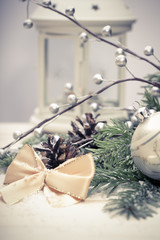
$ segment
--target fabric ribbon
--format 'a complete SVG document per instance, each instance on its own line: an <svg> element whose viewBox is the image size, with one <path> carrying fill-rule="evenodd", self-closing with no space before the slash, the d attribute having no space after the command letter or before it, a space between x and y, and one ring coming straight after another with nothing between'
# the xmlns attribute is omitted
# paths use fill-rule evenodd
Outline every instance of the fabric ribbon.
<svg viewBox="0 0 160 240"><path fill-rule="evenodd" d="M71 205L85 199L87 195L89 186L95 172L94 161L91 153L68 160L54 169L48 170L43 163L32 147L26 144L19 152L15 158L9 166L6 173L4 184L8 184L7 186L3 187L0 191L3 200L8 204L14 204L22 200L27 196L43 189L43 191L48 201L52 206L57 207L62 207L66 206Z"/></svg>

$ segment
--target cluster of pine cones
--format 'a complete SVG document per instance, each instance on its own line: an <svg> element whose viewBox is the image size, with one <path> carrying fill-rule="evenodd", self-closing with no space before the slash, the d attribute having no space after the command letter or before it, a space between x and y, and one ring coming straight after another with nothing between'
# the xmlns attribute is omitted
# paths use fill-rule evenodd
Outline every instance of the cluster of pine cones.
<svg viewBox="0 0 160 240"><path fill-rule="evenodd" d="M93 138L93 136L97 133L96 126L98 122L96 122L96 120L99 115L99 114L94 117L93 117L92 113L85 113L85 118L86 119L82 120L78 117L76 117L76 122L77 120L78 124L75 122L71 122L72 130L73 131L68 131L68 138L67 140L61 137L57 138L51 135L48 136L48 142L43 142L41 143L41 147L36 147L35 150L40 152L42 157L42 160L46 167L46 168L51 169L55 168L67 160L78 156L82 154L81 148L85 145L89 147L94 147ZM103 123L107 123L105 122L103 121Z"/></svg>

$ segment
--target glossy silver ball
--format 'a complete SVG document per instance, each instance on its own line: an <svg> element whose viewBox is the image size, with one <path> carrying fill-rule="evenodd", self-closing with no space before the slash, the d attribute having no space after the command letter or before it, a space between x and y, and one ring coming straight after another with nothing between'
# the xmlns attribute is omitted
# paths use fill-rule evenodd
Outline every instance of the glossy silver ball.
<svg viewBox="0 0 160 240"><path fill-rule="evenodd" d="M42 3L43 4L47 6L50 6L51 5L51 1L49 0L43 0Z"/></svg>
<svg viewBox="0 0 160 240"><path fill-rule="evenodd" d="M118 55L115 60L115 62L117 66L122 67L126 66L127 62L127 60L126 56L122 55Z"/></svg>
<svg viewBox="0 0 160 240"><path fill-rule="evenodd" d="M49 109L51 113L55 114L59 111L59 107L58 104L54 103L52 103L51 105L50 103Z"/></svg>
<svg viewBox="0 0 160 240"><path fill-rule="evenodd" d="M95 102L94 102L90 104L90 106L93 112L97 112L99 109L99 104Z"/></svg>
<svg viewBox="0 0 160 240"><path fill-rule="evenodd" d="M123 49L121 48L117 48L116 53L115 51L115 55L116 57L120 55L125 55L125 53Z"/></svg>
<svg viewBox="0 0 160 240"><path fill-rule="evenodd" d="M144 50L144 54L147 56L149 56L153 55L154 51L154 49L150 46L146 46Z"/></svg>
<svg viewBox="0 0 160 240"><path fill-rule="evenodd" d="M22 132L18 130L17 130L13 132L13 137L16 141L22 134Z"/></svg>
<svg viewBox="0 0 160 240"><path fill-rule="evenodd" d="M135 127L136 124L137 126L139 122L139 121L137 117L134 115L132 116L131 117L131 121Z"/></svg>
<svg viewBox="0 0 160 240"><path fill-rule="evenodd" d="M4 149L0 149L0 157L3 157L5 153L5 150Z"/></svg>
<svg viewBox="0 0 160 240"><path fill-rule="evenodd" d="M34 136L38 138L40 138L43 134L43 129L41 128L36 128L34 131Z"/></svg>
<svg viewBox="0 0 160 240"><path fill-rule="evenodd" d="M100 85L103 81L103 76L102 78L101 74L96 74L93 76L93 80L95 84Z"/></svg>
<svg viewBox="0 0 160 240"><path fill-rule="evenodd" d="M148 117L148 118L144 119L144 121L140 123L134 132L131 142L131 153L135 164L140 171L147 176L153 179L155 179L160 180L160 123L160 112L156 112Z"/></svg>
<svg viewBox="0 0 160 240"><path fill-rule="evenodd" d="M125 124L129 129L132 129L133 128L133 124L132 121L126 121Z"/></svg>
<svg viewBox="0 0 160 240"><path fill-rule="evenodd" d="M102 36L106 37L107 36L111 36L112 34L112 29L110 25L105 26L102 30Z"/></svg>
<svg viewBox="0 0 160 240"><path fill-rule="evenodd" d="M65 11L66 15L69 16L74 16L75 10L75 8L67 8Z"/></svg>
<svg viewBox="0 0 160 240"><path fill-rule="evenodd" d="M65 93L69 93L73 91L73 87L72 83L69 82L65 84L64 89Z"/></svg>
<svg viewBox="0 0 160 240"><path fill-rule="evenodd" d="M81 44L83 44L87 42L88 40L88 35L84 32L83 31L80 35L80 40Z"/></svg>
<svg viewBox="0 0 160 240"><path fill-rule="evenodd" d="M77 98L74 94L70 94L67 98L67 102L72 105L76 104L78 99Z"/></svg>
<svg viewBox="0 0 160 240"><path fill-rule="evenodd" d="M96 124L95 129L97 131L101 130L105 128L105 123L101 122L100 122Z"/></svg>
<svg viewBox="0 0 160 240"><path fill-rule="evenodd" d="M23 24L24 28L29 29L33 27L33 23L31 19L26 19Z"/></svg>
<svg viewBox="0 0 160 240"><path fill-rule="evenodd" d="M159 88L154 86L154 87L151 88L151 95L154 97L160 97L160 89Z"/></svg>

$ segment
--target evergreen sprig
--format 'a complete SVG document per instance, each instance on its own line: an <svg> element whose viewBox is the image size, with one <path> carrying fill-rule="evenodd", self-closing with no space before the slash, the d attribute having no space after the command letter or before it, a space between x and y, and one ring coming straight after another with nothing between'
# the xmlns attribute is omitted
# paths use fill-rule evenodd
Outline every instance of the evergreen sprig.
<svg viewBox="0 0 160 240"><path fill-rule="evenodd" d="M98 148L93 150L92 151L94 155L96 164L96 171L95 175L91 184L92 186L90 193L93 193L99 191L107 195L106 203L104 207L104 211L108 211L116 214L125 215L128 219L132 216L138 219L145 218L152 216L155 212L153 208L156 207L160 207L160 187L157 183L143 175L136 167L132 159L130 149L130 145L132 137L134 130L129 129L124 122L114 120L112 126L108 126L95 136L95 142Z"/></svg>

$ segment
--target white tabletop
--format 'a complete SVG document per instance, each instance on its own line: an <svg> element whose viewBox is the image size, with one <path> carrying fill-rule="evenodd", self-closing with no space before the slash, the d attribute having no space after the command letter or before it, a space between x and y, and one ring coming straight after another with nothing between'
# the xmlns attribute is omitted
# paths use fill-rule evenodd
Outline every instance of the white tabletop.
<svg viewBox="0 0 160 240"><path fill-rule="evenodd" d="M41 191L26 198L21 202L12 206L8 206L0 200L0 240L25 240L40 239L48 240L46 239L62 240L66 239L83 240L81 239L90 240L160 240L160 211L151 218L144 220L137 220L133 219L127 220L124 218L119 216L113 217L108 213L104 213L102 209L106 201L107 200L97 195L86 199L86 201L80 203L66 208L54 208L49 205ZM12 138L12 132L17 129L26 130L32 125L29 124L13 123L0 123L0 146L10 143L9 142ZM2 172L0 178L0 185L3 184L4 175Z"/></svg>

